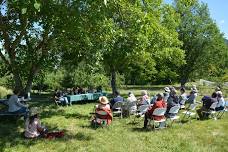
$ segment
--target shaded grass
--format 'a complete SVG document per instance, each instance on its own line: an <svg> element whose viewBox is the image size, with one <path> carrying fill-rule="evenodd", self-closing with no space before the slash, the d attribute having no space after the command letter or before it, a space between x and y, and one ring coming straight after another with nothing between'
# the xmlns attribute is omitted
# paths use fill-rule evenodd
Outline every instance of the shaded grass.
<svg viewBox="0 0 228 152"><path fill-rule="evenodd" d="M62 138L53 140L43 139L28 140L23 138L21 134L23 131L23 120L13 120L8 118L0 119L0 151L3 152L11 151L24 152L30 151L34 152L45 151L52 152L56 151L60 152L65 151L74 151L83 152L87 151L95 152L93 151L102 152L110 151L119 152L125 151L127 152L142 151L180 152L178 151L191 152L204 152L208 151L225 152L228 148L228 117L227 113L222 119L216 121L212 120L199 121L194 118L191 123L189 121L182 124L174 123L172 128L168 128L158 131L144 130L142 129L143 123L143 119L138 117L134 123L134 117L121 119L115 117L112 125L106 128L101 128L95 129L90 127L91 116L89 113L93 111L94 105L97 103L76 104L68 107L58 107L54 105L54 103L48 100L47 96L39 96L30 103L31 106L37 106L41 107L42 111L40 115L43 125L47 126L51 130L64 130L66 135ZM134 88L134 92L138 95L140 94L140 90L146 88ZM156 90L148 89L150 93L162 91L163 87L162 85L161 90ZM126 96L129 89L120 91Z"/></svg>

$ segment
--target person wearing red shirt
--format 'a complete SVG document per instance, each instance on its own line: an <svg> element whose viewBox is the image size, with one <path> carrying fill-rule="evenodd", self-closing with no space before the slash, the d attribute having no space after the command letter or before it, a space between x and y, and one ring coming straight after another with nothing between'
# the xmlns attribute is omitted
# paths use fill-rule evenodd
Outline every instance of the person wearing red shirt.
<svg viewBox="0 0 228 152"><path fill-rule="evenodd" d="M167 106L166 102L163 100L164 97L162 93L158 93L157 95L157 99L155 103L154 102L153 106L150 107L145 114L144 124L144 128L146 128L148 123L148 119L151 119L152 118L156 120L160 120L164 118L164 116L153 116L153 113L156 108L166 108Z"/></svg>

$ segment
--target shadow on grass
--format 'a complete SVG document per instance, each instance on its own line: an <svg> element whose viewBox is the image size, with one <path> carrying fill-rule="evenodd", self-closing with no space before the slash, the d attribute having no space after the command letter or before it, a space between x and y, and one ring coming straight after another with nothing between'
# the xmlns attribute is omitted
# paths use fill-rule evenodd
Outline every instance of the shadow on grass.
<svg viewBox="0 0 228 152"><path fill-rule="evenodd" d="M85 115L78 113L70 113L62 115L65 116L66 119L73 118L82 119L86 119L86 120L91 118L91 116L89 115Z"/></svg>
<svg viewBox="0 0 228 152"><path fill-rule="evenodd" d="M21 130L20 126L23 126L24 122L22 119L17 120L11 117L12 118L5 118L3 121L1 118L0 133L0 151L5 151L6 148L8 148L20 145L24 145L24 146L28 147L35 144L36 142L36 140L29 140L24 138Z"/></svg>
<svg viewBox="0 0 228 152"><path fill-rule="evenodd" d="M151 132L152 130L151 129L147 129L140 127L142 128L138 127L135 127L131 129L132 131L137 132Z"/></svg>

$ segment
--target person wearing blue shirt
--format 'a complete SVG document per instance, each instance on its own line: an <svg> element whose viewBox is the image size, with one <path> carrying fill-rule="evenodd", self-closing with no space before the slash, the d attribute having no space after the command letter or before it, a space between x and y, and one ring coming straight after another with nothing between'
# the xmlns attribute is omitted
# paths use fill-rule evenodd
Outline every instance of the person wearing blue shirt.
<svg viewBox="0 0 228 152"><path fill-rule="evenodd" d="M121 94L117 91L116 90L114 94L115 96L111 101L110 103L112 107L116 102L120 101L121 102L125 101L124 100L124 98L119 95Z"/></svg>

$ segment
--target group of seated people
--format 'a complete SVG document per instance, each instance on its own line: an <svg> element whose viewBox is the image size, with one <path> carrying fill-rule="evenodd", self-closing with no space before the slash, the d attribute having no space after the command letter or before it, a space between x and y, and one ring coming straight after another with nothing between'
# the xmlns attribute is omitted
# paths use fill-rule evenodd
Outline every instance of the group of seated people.
<svg viewBox="0 0 228 152"><path fill-rule="evenodd" d="M91 88L86 91L84 88L80 87L73 87L75 88L65 90L55 89L55 91L53 95L53 97L56 103L60 103L62 105L66 105L70 104L66 96L69 95L76 95L88 93L96 93L94 92L98 93L102 92L102 87L100 86L98 86L96 90L95 92L95 90Z"/></svg>
<svg viewBox="0 0 228 152"><path fill-rule="evenodd" d="M176 115L174 114L170 114L169 112L172 107L177 106L182 107L187 103L190 105L196 103L196 98L198 94L198 91L195 85L193 85L189 94L188 96L186 93L185 88L180 88L180 94L178 97L177 90L173 87L165 87L164 89L164 93L159 93L150 99L147 93L147 91L142 91L141 95L143 95L137 99L132 92L129 92L128 97L126 100L122 97L121 97L119 92L117 91L115 92L115 96L114 98L110 100L110 104L106 97L102 97L100 99L100 104L104 105L103 106L99 106L98 110L102 110L102 107L106 107L106 111L108 110L111 117L111 109L114 105L114 104L118 102L123 102L124 104L122 105L128 105L127 103L135 102L135 105L130 107L123 106L123 111L125 107L126 109L131 108L136 109L142 105L148 105L148 109L146 113L145 112L144 128L146 128L148 121L149 118L152 118L156 120L160 120L164 118L165 117L173 117ZM208 97L206 96L202 99L203 103L203 107L198 110L197 111L200 118L200 120L203 116L202 115L203 111L208 110L210 110L210 107L212 103L217 102L217 104L214 110L223 110L225 105L225 103L221 90L216 89L218 90L212 94L212 97ZM155 116L153 117L153 113L156 108L166 108L166 114L163 116ZM105 98L105 102L102 103L103 98Z"/></svg>

